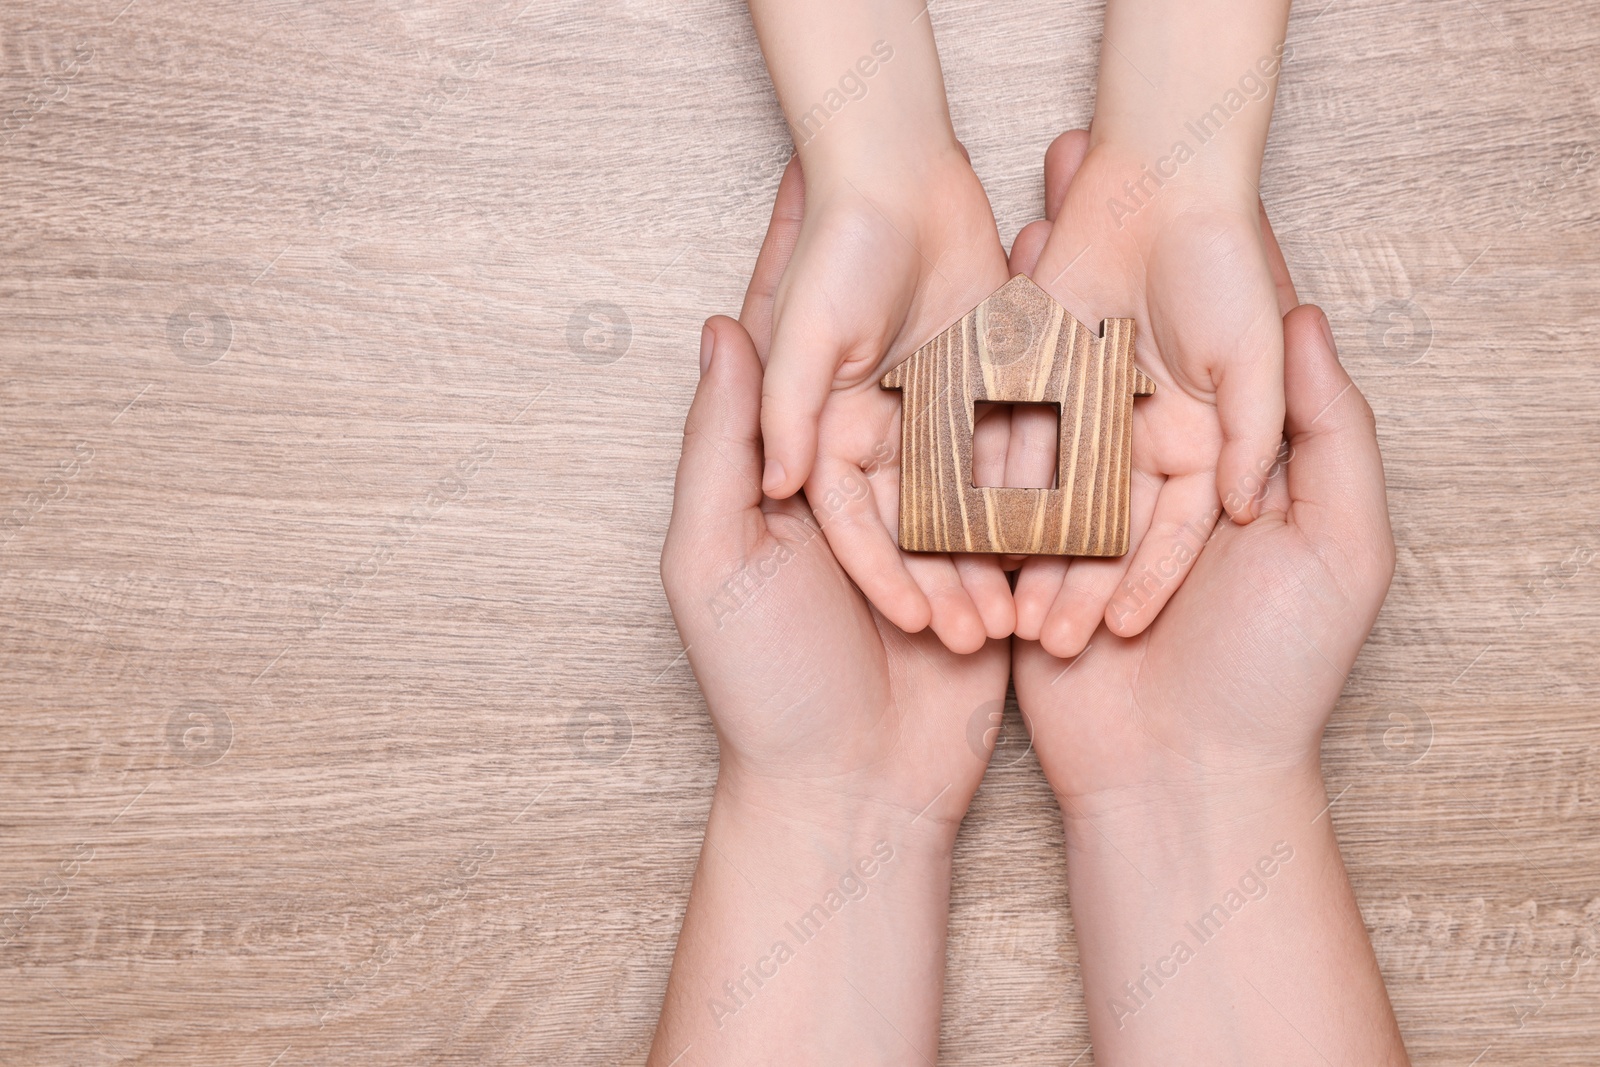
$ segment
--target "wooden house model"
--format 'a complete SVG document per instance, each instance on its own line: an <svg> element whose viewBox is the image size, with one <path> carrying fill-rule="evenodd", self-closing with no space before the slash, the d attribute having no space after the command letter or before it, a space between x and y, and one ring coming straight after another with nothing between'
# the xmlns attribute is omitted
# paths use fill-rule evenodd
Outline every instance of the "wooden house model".
<svg viewBox="0 0 1600 1067"><path fill-rule="evenodd" d="M1104 556L1120 556L1128 550L1133 397L1153 394L1156 385L1133 363L1134 320L1105 319L1098 337L1025 276L1017 276L883 377L881 385L903 392L899 546L908 551ZM1045 489L974 486L972 445L976 402L1054 404L1060 417L1055 488Z"/></svg>

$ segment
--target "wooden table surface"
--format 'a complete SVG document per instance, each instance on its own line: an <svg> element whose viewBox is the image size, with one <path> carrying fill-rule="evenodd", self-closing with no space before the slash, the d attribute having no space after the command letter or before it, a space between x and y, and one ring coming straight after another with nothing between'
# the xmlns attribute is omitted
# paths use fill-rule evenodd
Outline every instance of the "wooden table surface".
<svg viewBox="0 0 1600 1067"><path fill-rule="evenodd" d="M0 238L0 1064L601 1064L641 1062L652 1030L711 794L715 743L656 576L701 319L737 307L789 147L746 16L738 2L367 0L348 3L19 0L0 11ZM1559 3L1317 1L1296 12L1262 187L1304 298L1328 309L1348 366L1378 414L1399 548L1398 576L1324 744L1335 821L1402 1027L1419 1064L1595 1064L1600 1057L1600 665L1595 334L1600 325L1600 8ZM958 845L943 1050L949 1064L1090 1063L1055 804L1014 728L986 779ZM1090 119L1100 6L940 0L932 6L958 129L990 191L1005 239L1042 211L1041 155L1053 134Z"/></svg>

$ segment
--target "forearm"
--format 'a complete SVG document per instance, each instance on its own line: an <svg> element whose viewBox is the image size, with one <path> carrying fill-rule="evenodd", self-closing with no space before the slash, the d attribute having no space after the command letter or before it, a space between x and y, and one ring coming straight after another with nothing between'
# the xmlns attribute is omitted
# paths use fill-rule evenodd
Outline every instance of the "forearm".
<svg viewBox="0 0 1600 1067"><path fill-rule="evenodd" d="M1108 0L1091 146L1106 144L1127 155L1134 170L1146 165L1160 180L1203 186L1243 199L1253 208L1281 63L1290 6L1288 0Z"/></svg>
<svg viewBox="0 0 1600 1067"><path fill-rule="evenodd" d="M1406 1057L1376 962L1339 854L1320 774L1313 768L1266 779L1258 775L1229 785L1164 785L1107 801L1063 799L1071 899L1096 1062L1105 1065L1174 1063L1405 1064Z"/></svg>
<svg viewBox="0 0 1600 1067"><path fill-rule="evenodd" d="M889 180L914 180L923 158L956 149L929 16L921 0L750 0L749 8L773 83L806 172L808 187L863 174Z"/></svg>
<svg viewBox="0 0 1600 1067"><path fill-rule="evenodd" d="M893 806L864 802L814 804L800 797L772 797L731 786L719 781L650 1059L650 1064L847 1063L921 1064L937 1059L953 828Z"/></svg>

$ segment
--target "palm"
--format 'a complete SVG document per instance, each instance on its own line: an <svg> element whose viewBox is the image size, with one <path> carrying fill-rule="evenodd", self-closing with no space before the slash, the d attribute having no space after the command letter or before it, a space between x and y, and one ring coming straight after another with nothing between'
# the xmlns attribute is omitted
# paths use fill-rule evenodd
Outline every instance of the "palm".
<svg viewBox="0 0 1600 1067"><path fill-rule="evenodd" d="M1030 718L1036 750L1056 792L1066 798L1113 795L1122 789L1213 773L1256 774L1314 759L1321 730L1380 606L1394 566L1383 477L1370 409L1336 360L1320 311L1300 306L1283 318L1289 458L1269 475L1260 518L1247 526L1225 524L1208 543L1187 579L1151 626L1135 637L1121 637L1101 627L1086 650L1070 662L1057 659L1035 642L1014 642L1014 679L1019 702Z"/></svg>
<svg viewBox="0 0 1600 1067"><path fill-rule="evenodd" d="M1171 211L1158 200L1120 223L1106 207L1124 171L1091 151L1073 177L1031 275L1081 321L1096 327L1103 317L1131 316L1137 323L1136 358L1157 383L1156 395L1135 405L1130 554L1113 560L1036 559L1026 562L1018 583L1019 635L1040 639L1059 656L1081 651L1102 618L1119 633L1136 634L1148 625L1180 583L1219 515L1219 459L1224 459L1225 423L1218 406L1219 385L1245 353L1282 352L1277 300L1260 229L1248 215L1216 211ZM1226 472L1220 482L1240 481L1225 503L1234 512L1254 495L1265 465L1256 463L1256 482L1242 481Z"/></svg>
<svg viewBox="0 0 1600 1067"><path fill-rule="evenodd" d="M1139 637L1122 638L1103 630L1071 665L1049 655L1035 643L1019 643L1014 657L1018 700L1030 711L1035 746L1054 786L1067 795L1097 794L1142 784L1180 764L1187 769L1225 764L1235 770L1242 755L1266 767L1291 763L1314 744L1321 728L1320 716L1335 702L1371 620L1351 627L1350 616L1376 610L1367 588L1347 589L1281 511L1270 511L1248 527L1228 526L1219 532L1161 616Z"/></svg>
<svg viewBox="0 0 1600 1067"><path fill-rule="evenodd" d="M723 628L679 619L728 757L750 773L848 790L856 782L893 782L893 789L914 811L953 781L975 788L985 762L965 745L950 745L951 737L964 736L967 721L1006 690L1006 643L991 643L972 656L956 656L925 632L907 636L866 604L798 506L769 511L746 560L792 557ZM735 670L705 669L711 658L740 666Z"/></svg>
<svg viewBox="0 0 1600 1067"><path fill-rule="evenodd" d="M752 491L735 540L715 545L698 536L689 521L675 519L662 564L674 615L716 724L728 767L765 780L883 798L916 812L951 785L961 786L951 795L965 796L975 789L987 760L966 745L950 743L1004 693L1009 662L1005 643L993 642L975 655L955 656L929 634L905 635L868 605L833 558L805 506L797 501L756 503ZM729 479L751 476L731 467L720 474Z"/></svg>

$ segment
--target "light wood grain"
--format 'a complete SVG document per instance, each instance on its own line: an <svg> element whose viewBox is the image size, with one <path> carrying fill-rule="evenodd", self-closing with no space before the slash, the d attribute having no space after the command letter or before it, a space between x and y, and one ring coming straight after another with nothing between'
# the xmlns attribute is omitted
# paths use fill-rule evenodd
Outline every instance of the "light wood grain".
<svg viewBox="0 0 1600 1067"><path fill-rule="evenodd" d="M1133 364L1135 325L1133 319L1105 319L1098 334L1091 333L1026 276L1019 274L881 378L883 387L902 391L900 470L899 546L908 551L1119 557L1128 551L1133 397L1152 395L1155 384ZM973 472L973 438L978 402L1050 404L1059 422L1056 486L1052 488L977 487Z"/></svg>
<svg viewBox="0 0 1600 1067"><path fill-rule="evenodd" d="M641 1062L663 989L715 774L715 742L658 584L657 562L703 317L737 309L789 150L746 14L736 2L360 0L345 4L34 1L0 6L0 100L29 114L0 133L0 539L0 913L28 913L0 942L0 1063L29 1065L602 1064ZM1600 578L1595 560L1600 310L1600 9L1548 1L1404 4L1341 0L1295 12L1262 189L1302 297L1328 309L1345 363L1377 413L1399 546L1397 580L1323 745L1334 822L1406 1037L1419 1064L1594 1064L1600 967L1572 965L1600 934ZM1070 1064L1088 1044L1056 809L1012 713L957 848L942 1061L962 1065ZM1101 12L1095 3L931 5L958 131L990 193L1006 240L1042 211L1041 154L1055 133L1089 122Z"/></svg>

